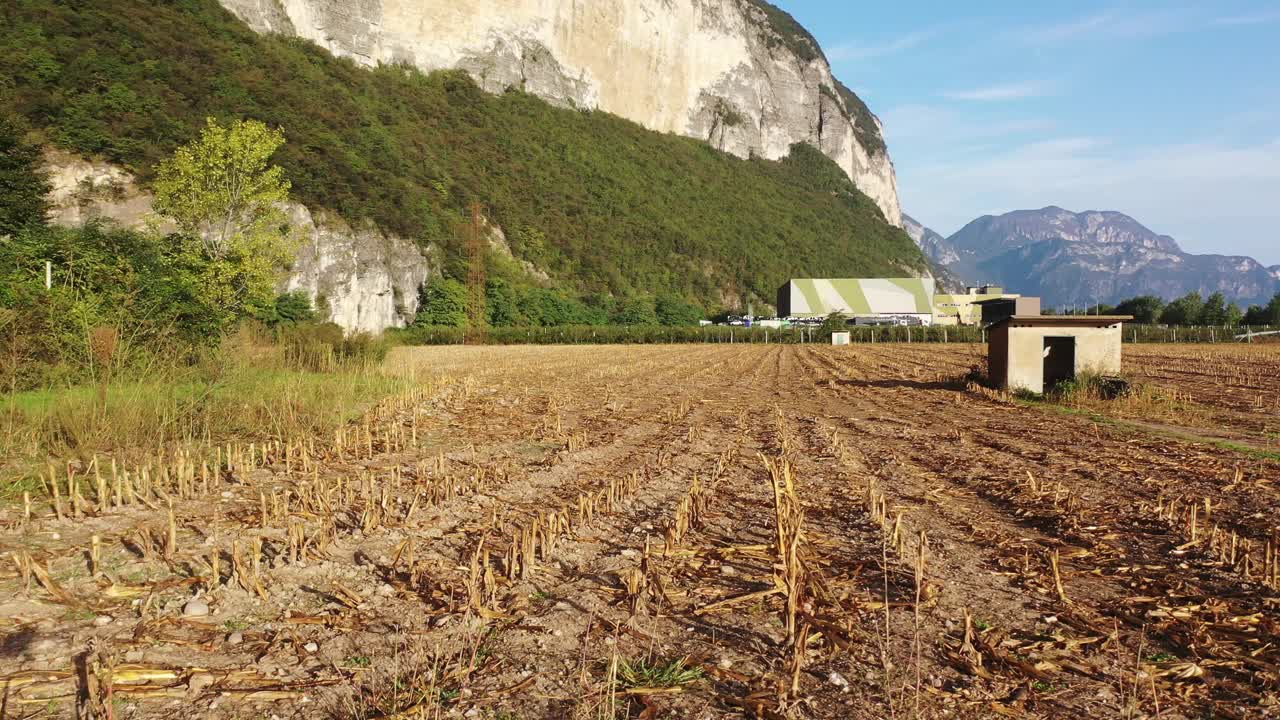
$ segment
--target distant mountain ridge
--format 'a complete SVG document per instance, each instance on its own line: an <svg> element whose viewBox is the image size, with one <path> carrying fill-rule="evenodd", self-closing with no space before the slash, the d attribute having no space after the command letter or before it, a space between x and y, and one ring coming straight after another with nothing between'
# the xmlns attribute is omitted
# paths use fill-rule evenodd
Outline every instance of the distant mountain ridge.
<svg viewBox="0 0 1280 720"><path fill-rule="evenodd" d="M934 275L938 289L949 292L963 292L966 283L946 266L959 259L941 235L904 213L902 216L903 228L921 250L929 262L930 271Z"/></svg>
<svg viewBox="0 0 1280 720"><path fill-rule="evenodd" d="M1240 304L1264 303L1280 289L1280 272L1245 256L1187 254L1172 237L1155 233L1128 215L1112 211L1071 212L1055 205L1037 210L1023 210L976 219L946 239L924 227L924 233L909 233L930 259L971 284L992 283L1023 294L1041 296L1046 306L1084 305L1115 302L1124 298L1150 294L1170 299L1196 291L1206 294L1219 292Z"/></svg>
<svg viewBox="0 0 1280 720"><path fill-rule="evenodd" d="M943 236L932 229L927 227L909 215L903 214L903 226L909 235L931 260L940 264L948 265L959 261L959 257Z"/></svg>

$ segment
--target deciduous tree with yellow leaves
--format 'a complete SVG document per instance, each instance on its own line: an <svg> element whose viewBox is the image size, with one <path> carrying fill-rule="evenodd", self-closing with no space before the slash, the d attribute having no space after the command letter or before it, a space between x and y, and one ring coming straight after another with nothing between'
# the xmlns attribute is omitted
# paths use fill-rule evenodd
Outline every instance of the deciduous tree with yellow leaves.
<svg viewBox="0 0 1280 720"><path fill-rule="evenodd" d="M228 312L228 316L240 315L245 309L271 300L280 271L291 259L300 239L289 225L284 205L289 199L290 184L280 166L270 164L272 156L285 142L284 133L255 120L236 120L227 127L210 117L198 139L177 149L172 157L159 164L154 184L157 212L173 220L190 242L187 251L205 261L191 264L199 269L199 281L208 294L206 300Z"/></svg>

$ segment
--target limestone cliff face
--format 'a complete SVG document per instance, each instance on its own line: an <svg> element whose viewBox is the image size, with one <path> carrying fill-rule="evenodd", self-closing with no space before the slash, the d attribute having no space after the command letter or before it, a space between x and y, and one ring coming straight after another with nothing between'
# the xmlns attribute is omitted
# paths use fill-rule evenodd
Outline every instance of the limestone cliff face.
<svg viewBox="0 0 1280 720"><path fill-rule="evenodd" d="M650 129L701 138L732 154L775 159L786 155L794 142L810 142L836 161L896 226L902 224L894 168L883 144L879 121L837 82L815 41L799 27L787 24L756 0L377 0L219 0L257 31L297 35L365 65L404 63L426 70L463 68L491 93L517 87L563 105L602 110L633 120Z"/></svg>
<svg viewBox="0 0 1280 720"><path fill-rule="evenodd" d="M131 174L122 168L106 162L88 160L73 154L57 150L47 150L44 155L43 168L47 175L51 191L48 198L51 212L49 220L58 225L69 227L79 226L91 220L109 220L125 227L140 228L153 216L151 196L136 185ZM161 226L162 231L173 231L173 226Z"/></svg>
<svg viewBox="0 0 1280 720"><path fill-rule="evenodd" d="M413 322L419 306L419 290L433 272L432 264L414 242L388 235L373 227L353 228L340 218L329 213L312 213L302 205L290 204L291 226L302 231L308 239L300 250L285 285L285 290L304 290L322 311L327 307L330 319L348 331L377 333L391 327L403 327Z"/></svg>
<svg viewBox="0 0 1280 720"><path fill-rule="evenodd" d="M415 242L385 234L373 227L355 228L336 216L319 212L314 215L304 206L291 202L287 208L292 226L306 239L281 290L303 290L320 306L328 306L329 319L351 332L379 332L391 327L402 327L412 322L418 309L419 289L438 267ZM152 211L152 195L137 186L129 172L108 163L92 161L58 151L48 151L44 163L50 182L51 221L72 227L94 219L110 220L126 227L139 228L158 220ZM174 229L161 224L161 231Z"/></svg>

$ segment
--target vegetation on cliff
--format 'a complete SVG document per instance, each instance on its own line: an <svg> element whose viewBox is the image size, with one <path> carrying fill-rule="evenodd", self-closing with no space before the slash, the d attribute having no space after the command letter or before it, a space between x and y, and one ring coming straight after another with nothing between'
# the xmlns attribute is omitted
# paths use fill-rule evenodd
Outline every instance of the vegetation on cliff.
<svg viewBox="0 0 1280 720"><path fill-rule="evenodd" d="M225 119L253 118L285 130L288 142L277 158L293 182L293 196L313 207L328 208L353 221L368 219L387 230L446 248L446 272L458 276L463 218L474 200L504 227L516 256L546 270L557 288L579 297L677 296L712 310L741 300L769 304L777 285L792 275L853 276L896 274L925 265L913 243L819 151L800 145L784 161L742 160L695 140L656 133L606 113L561 109L519 91L489 96L461 72L422 73L403 67L361 68L303 41L256 35L212 0L155 3L138 0L87 0L75 3L16 0L0 11L0 102L17 108L50 144L124 164L150 183L158 161L197 136L207 116Z"/></svg>
<svg viewBox="0 0 1280 720"><path fill-rule="evenodd" d="M778 42L794 55L807 63L824 56L816 38L787 12L766 0L745 0L748 4L757 8L763 13Z"/></svg>
<svg viewBox="0 0 1280 720"><path fill-rule="evenodd" d="M836 79L836 90L850 112L854 124L855 132L861 145L872 155L883 155L887 149L878 121L865 102L843 83Z"/></svg>

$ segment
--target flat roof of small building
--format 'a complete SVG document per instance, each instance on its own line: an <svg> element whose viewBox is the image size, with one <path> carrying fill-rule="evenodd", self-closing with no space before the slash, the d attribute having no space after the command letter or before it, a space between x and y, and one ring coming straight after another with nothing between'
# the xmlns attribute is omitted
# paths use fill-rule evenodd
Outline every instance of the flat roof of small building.
<svg viewBox="0 0 1280 720"><path fill-rule="evenodd" d="M1051 315L1024 315L1006 317L992 323L992 327L1008 322L1024 325L1037 326L1105 326L1132 320L1134 316L1122 315L1059 316Z"/></svg>

